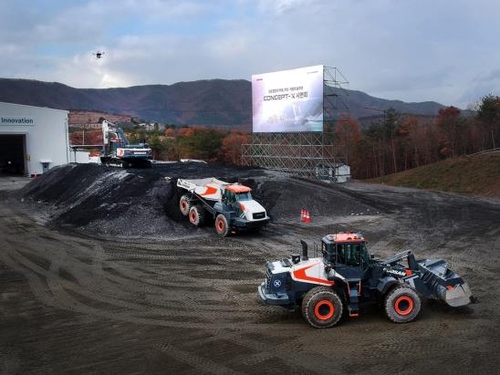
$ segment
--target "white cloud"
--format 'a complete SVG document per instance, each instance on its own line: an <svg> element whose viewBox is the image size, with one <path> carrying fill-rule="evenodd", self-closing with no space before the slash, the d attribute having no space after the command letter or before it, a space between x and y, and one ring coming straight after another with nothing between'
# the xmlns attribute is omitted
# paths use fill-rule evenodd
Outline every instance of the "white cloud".
<svg viewBox="0 0 500 375"><path fill-rule="evenodd" d="M465 107L469 102L487 94L499 87L497 70L500 65L500 52L495 48L500 30L496 17L500 12L500 3L492 0L464 1L396 0L217 0L207 2L203 0L178 1L174 0L75 1L7 0L0 4L0 11L3 16L0 31L1 70L6 77L29 78L60 82L76 87L101 87L152 84L172 84L176 82L210 78L249 79L253 74L320 64L338 67L350 82L350 88L363 91L374 96L411 101L435 100L444 104ZM104 57L98 60L91 54L97 50L105 51Z"/></svg>
<svg viewBox="0 0 500 375"><path fill-rule="evenodd" d="M302 11L318 3L321 3L321 1L313 0L257 0L259 10L265 12L269 12L278 15L291 11L296 10L300 10Z"/></svg>

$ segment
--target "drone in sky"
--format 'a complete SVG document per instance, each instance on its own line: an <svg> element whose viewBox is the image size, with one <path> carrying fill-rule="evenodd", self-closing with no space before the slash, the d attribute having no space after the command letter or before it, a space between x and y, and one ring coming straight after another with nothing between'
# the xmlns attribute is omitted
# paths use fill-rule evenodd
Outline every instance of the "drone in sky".
<svg viewBox="0 0 500 375"><path fill-rule="evenodd" d="M102 57L105 53L106 52L98 51L96 52L93 53L93 54L97 59L101 59Z"/></svg>

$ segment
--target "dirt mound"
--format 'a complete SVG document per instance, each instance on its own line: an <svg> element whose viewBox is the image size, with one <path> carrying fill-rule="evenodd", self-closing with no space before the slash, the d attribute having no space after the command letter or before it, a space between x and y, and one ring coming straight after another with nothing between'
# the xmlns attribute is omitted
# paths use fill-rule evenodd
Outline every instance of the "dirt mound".
<svg viewBox="0 0 500 375"><path fill-rule="evenodd" d="M194 230L179 213L177 205L179 195L175 183L177 178L198 178L216 175L231 181L236 181L242 176L263 174L257 170L212 166L203 163L190 162L155 165L152 169L129 169L109 168L94 164L72 164L54 168L39 178L33 180L22 189L15 193L14 197L23 202L32 215L38 215L38 219L54 227L68 229L98 236L169 238L192 234Z"/></svg>
<svg viewBox="0 0 500 375"><path fill-rule="evenodd" d="M22 189L15 193L15 197L29 207L32 215L36 213L39 218L51 226L72 230L93 235L118 238L125 237L175 238L192 234L196 231L179 212L178 205L179 198L182 193L176 186L177 178L197 178L214 177L230 182L238 181L252 188L254 197L265 206L274 221L284 221L299 217L301 209L308 209L313 217L370 214L376 212L376 208L357 201L332 187L321 187L320 185L294 179L281 174L260 169L239 168L191 162L161 164L149 169L131 169L109 168L94 164L73 164L54 168L39 178L32 181Z"/></svg>
<svg viewBox="0 0 500 375"><path fill-rule="evenodd" d="M307 181L294 178L290 178L283 180L268 180L261 184L257 184L255 188L256 196L260 197L265 206L276 220L286 220L299 217L301 209L307 209L312 217L329 217L369 215L379 213L380 209L373 205L363 203L359 198L355 198L345 193L339 185L324 185L318 182Z"/></svg>
<svg viewBox="0 0 500 375"><path fill-rule="evenodd" d="M18 192L16 196L32 207L38 208L38 212L42 213L42 219L52 226L78 230L84 233L115 236L146 236L162 233L182 233L185 228L165 219L162 203L171 192L170 187L161 174L152 170L131 172L121 169L113 169L91 164L80 165L68 165L54 168L39 178L34 180Z"/></svg>

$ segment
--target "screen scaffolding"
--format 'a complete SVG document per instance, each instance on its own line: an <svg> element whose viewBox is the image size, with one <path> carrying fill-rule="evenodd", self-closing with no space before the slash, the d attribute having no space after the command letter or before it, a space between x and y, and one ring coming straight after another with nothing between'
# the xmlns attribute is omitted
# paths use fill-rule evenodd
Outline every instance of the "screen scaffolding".
<svg viewBox="0 0 500 375"><path fill-rule="evenodd" d="M323 121L322 132L256 132L252 133L251 143L242 145L242 163L249 166L257 166L273 170L286 172L301 177L333 181L344 181L351 177L344 175L350 172L344 146L336 142L334 130L336 122L342 113L348 112L348 93L346 89L349 83L336 67L324 67L323 78Z"/></svg>

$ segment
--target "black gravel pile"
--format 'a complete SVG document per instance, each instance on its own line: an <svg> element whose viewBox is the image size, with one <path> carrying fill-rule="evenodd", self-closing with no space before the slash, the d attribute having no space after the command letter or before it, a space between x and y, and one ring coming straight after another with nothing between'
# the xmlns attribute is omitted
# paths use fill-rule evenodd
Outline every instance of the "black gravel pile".
<svg viewBox="0 0 500 375"><path fill-rule="evenodd" d="M264 170L215 166L196 162L179 163L157 164L151 169L132 169L110 168L95 164L71 164L53 168L47 173L32 181L13 195L15 199L21 201L31 214L40 216L50 226L78 231L85 234L117 238L124 237L174 238L188 235L196 231L179 212L178 201L180 194L176 186L177 178L195 178L216 177L231 182L236 182L242 177L253 175L264 175Z"/></svg>
<svg viewBox="0 0 500 375"><path fill-rule="evenodd" d="M378 214L380 209L372 205L364 203L360 200L346 194L340 185L323 185L319 182L315 184L311 183L305 183L301 180L291 178L283 180L268 180L260 186L258 185L253 189L258 193L253 195L262 196L261 201L275 219L281 221L298 218L302 209L308 210L312 217L330 217L371 215Z"/></svg>
<svg viewBox="0 0 500 375"><path fill-rule="evenodd" d="M182 225L166 220L162 203L171 192L169 183L155 170L134 171L108 168L93 164L81 164L79 165L68 165L54 168L39 178L32 181L15 195L26 204L45 212L49 225L78 230L87 234L125 237L167 235L174 233L184 234L188 231Z"/></svg>
<svg viewBox="0 0 500 375"><path fill-rule="evenodd" d="M274 221L284 221L298 218L302 209L308 209L313 216L335 216L367 214L374 214L376 209L353 199L332 187L330 190L318 189L312 184L302 184L298 181L283 175L260 169L241 168L213 165L195 162L156 164L151 169L132 169L110 168L94 164L73 164L57 167L31 182L15 194L15 198L20 201L34 213L38 213L51 226L76 231L90 235L117 238L143 237L160 239L181 237L194 234L196 230L179 211L178 202L182 191L175 186L178 178L197 178L215 177L228 182L240 182L252 188L254 198L265 206Z"/></svg>

